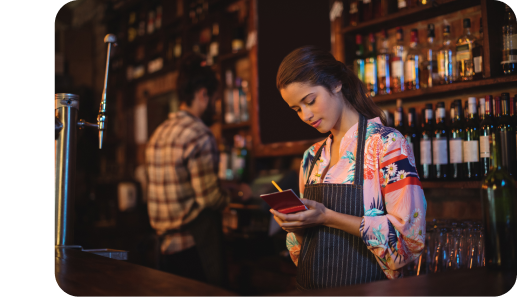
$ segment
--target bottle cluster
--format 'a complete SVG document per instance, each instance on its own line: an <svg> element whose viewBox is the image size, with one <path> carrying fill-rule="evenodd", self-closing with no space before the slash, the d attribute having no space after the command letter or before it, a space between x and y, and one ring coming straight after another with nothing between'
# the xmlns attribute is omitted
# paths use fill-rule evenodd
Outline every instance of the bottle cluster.
<svg viewBox="0 0 517 298"><path fill-rule="evenodd" d="M434 106L429 102L421 112L421 126L417 125L417 112L415 108L409 108L407 114L403 111L401 99L397 100L397 106L394 116L394 123L388 120L388 125L393 126L403 134L413 151L418 172L421 180L481 180L489 171L492 166L490 158L491 154L492 132L499 133L500 147L503 165L514 178L517 173L517 113L517 94L512 98L509 93L502 93L501 96L486 95L482 98L470 97L463 103L461 99L456 99L451 103L448 112L444 102L439 102ZM387 118L391 120L390 113L386 111Z"/></svg>
<svg viewBox="0 0 517 298"><path fill-rule="evenodd" d="M234 78L232 70L226 70L225 75L224 102L224 124L231 124L249 121L249 104L251 100L248 81L244 80L239 77ZM217 107L217 114L221 115L221 107Z"/></svg>
<svg viewBox="0 0 517 298"><path fill-rule="evenodd" d="M251 135L247 135L240 133L233 136L233 147L230 143L221 142L219 145L220 156L219 161L219 170L218 175L221 180L232 180L248 182L249 178L250 155L249 153L251 149Z"/></svg>
<svg viewBox="0 0 517 298"><path fill-rule="evenodd" d="M349 0L348 15L348 25L355 26L360 23L369 21L373 19L388 15L389 14L428 4L432 1L424 0Z"/></svg>
<svg viewBox="0 0 517 298"><path fill-rule="evenodd" d="M363 43L364 39L362 35L356 35L356 49L353 64L353 69L355 73L366 86L370 96L381 95L426 88L458 82L475 80L484 78L483 23L480 18L480 29L476 37L471 31L471 21L468 17L463 22L463 34L458 37L452 37L450 25L444 25L442 43L437 43L434 23L428 24L427 31L427 41L424 45L419 42L418 30L414 28L410 30L410 42L408 48L404 42L404 31L402 27L396 27L396 44L389 45L387 31L383 29L380 33L379 48L376 37L372 32L368 36L368 42L366 48ZM506 75L517 74L517 24L513 13L507 5L504 25L502 29L503 35L502 58L501 62L502 72Z"/></svg>

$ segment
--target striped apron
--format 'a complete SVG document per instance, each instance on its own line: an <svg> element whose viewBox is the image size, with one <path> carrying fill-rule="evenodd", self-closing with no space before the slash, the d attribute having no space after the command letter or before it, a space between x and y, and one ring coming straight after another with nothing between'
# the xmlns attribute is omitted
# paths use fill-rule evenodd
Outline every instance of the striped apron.
<svg viewBox="0 0 517 298"><path fill-rule="evenodd" d="M324 226L319 226L306 229L299 259L297 274L297 288L301 290L328 288L364 283L380 280L386 278L373 253L370 252L361 238L337 229ZM356 153L356 162L354 184L338 184L320 183L310 185L308 179L305 186L304 197L323 204L327 208L340 213L362 217L364 213L363 192L365 139L367 122L366 118L360 114L357 148ZM309 173L309 179L315 163L319 158L324 145L322 145L312 162Z"/></svg>

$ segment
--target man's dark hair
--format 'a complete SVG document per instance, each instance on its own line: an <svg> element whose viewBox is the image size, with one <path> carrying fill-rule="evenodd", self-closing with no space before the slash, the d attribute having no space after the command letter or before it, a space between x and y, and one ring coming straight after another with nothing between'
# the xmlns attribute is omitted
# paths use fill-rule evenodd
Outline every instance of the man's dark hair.
<svg viewBox="0 0 517 298"><path fill-rule="evenodd" d="M194 97L194 93L200 89L205 87L209 96L212 96L217 89L218 85L218 81L215 72L208 66L204 66L205 59L200 55L193 53L189 53L181 60L179 68L179 74L177 80L177 90L180 103L185 102L190 108Z"/></svg>

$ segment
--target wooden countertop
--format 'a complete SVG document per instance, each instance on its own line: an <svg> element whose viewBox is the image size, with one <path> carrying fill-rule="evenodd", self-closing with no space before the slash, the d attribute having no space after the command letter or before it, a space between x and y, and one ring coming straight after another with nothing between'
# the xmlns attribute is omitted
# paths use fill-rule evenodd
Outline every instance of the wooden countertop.
<svg viewBox="0 0 517 298"><path fill-rule="evenodd" d="M56 248L55 269L56 280L63 291L73 296L235 296L235 293L196 281L131 263L112 259L73 249ZM514 286L516 279L516 273L485 268L459 270L436 274L430 274L376 282L339 288L302 292L294 290L289 292L278 293L272 296L458 296L499 296L507 292Z"/></svg>
<svg viewBox="0 0 517 298"><path fill-rule="evenodd" d="M232 296L236 294L217 287L205 284L200 282L146 267L89 253L74 249L55 248L55 273L57 282L63 291L74 296Z"/></svg>

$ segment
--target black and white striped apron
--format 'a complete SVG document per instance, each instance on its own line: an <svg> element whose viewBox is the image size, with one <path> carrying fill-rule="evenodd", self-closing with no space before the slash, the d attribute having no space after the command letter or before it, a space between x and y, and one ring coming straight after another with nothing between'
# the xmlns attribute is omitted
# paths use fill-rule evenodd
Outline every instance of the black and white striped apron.
<svg viewBox="0 0 517 298"><path fill-rule="evenodd" d="M369 251L366 245L361 238L337 229L324 226L318 226L306 229L300 253L297 274L297 287L301 290L328 288L364 283L380 280L386 278L373 253ZM363 192L365 139L367 122L366 118L360 114L358 129L358 139L356 153L356 162L354 184L337 184L321 183L309 185L309 180L306 182L304 194L305 198L321 203L329 209L341 213L362 217L364 213ZM309 171L309 179L316 161L320 158L321 152L325 144L324 143L316 154Z"/></svg>

